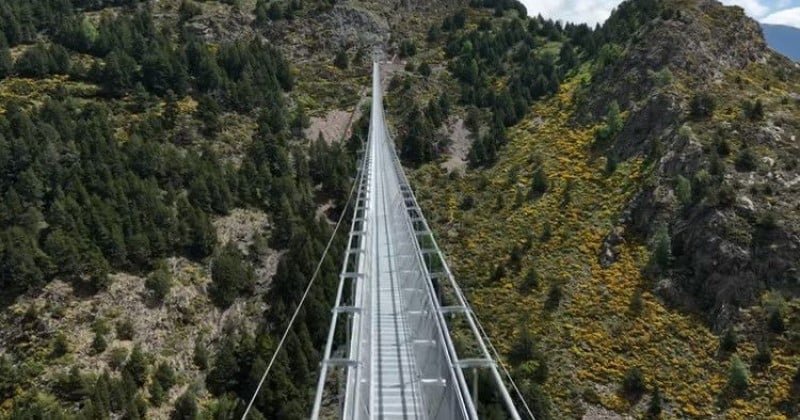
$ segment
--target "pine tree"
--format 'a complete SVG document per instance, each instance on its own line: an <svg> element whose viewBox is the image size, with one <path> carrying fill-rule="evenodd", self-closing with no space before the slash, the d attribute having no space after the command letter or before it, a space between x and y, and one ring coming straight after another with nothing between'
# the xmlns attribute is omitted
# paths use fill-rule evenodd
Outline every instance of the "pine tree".
<svg viewBox="0 0 800 420"><path fill-rule="evenodd" d="M532 198L540 196L548 191L549 185L547 176L543 168L539 166L534 172L532 180L531 187L529 194L529 198Z"/></svg>
<svg viewBox="0 0 800 420"><path fill-rule="evenodd" d="M649 419L659 419L662 411L662 399L659 387L656 385L653 391L653 395L648 405L646 413L646 417Z"/></svg>
<svg viewBox="0 0 800 420"><path fill-rule="evenodd" d="M671 240L667 226L668 225L662 223L657 229L654 236L653 245L653 251L651 257L651 262L655 263L654 267L662 271L667 269L671 266L672 258Z"/></svg>
<svg viewBox="0 0 800 420"><path fill-rule="evenodd" d="M677 175L675 190L678 200L682 205L687 206L691 204L692 198L692 194L691 185L690 181L686 178L680 175Z"/></svg>
<svg viewBox="0 0 800 420"><path fill-rule="evenodd" d="M217 305L224 308L230 306L239 295L252 289L255 279L255 275L252 266L246 262L241 252L232 244L228 244L213 261L212 268L212 283L210 292L212 298Z"/></svg>
<svg viewBox="0 0 800 420"><path fill-rule="evenodd" d="M736 351L738 343L738 338L733 328L729 327L724 334L720 339L720 350L723 352L732 353Z"/></svg>
<svg viewBox="0 0 800 420"><path fill-rule="evenodd" d="M786 328L781 311L777 308L773 308L769 313L767 321L768 326L771 331L776 334L783 334Z"/></svg>
<svg viewBox="0 0 800 420"><path fill-rule="evenodd" d="M349 66L349 61L348 57L347 52L344 48L340 48L336 54L333 64L337 67L341 69L347 69Z"/></svg>
<svg viewBox="0 0 800 420"><path fill-rule="evenodd" d="M198 409L195 395L191 390L187 390L176 400L174 409L170 416L171 420L195 420L198 416Z"/></svg>
<svg viewBox="0 0 800 420"><path fill-rule="evenodd" d="M157 301L162 302L169 292L172 285L172 279L168 270L164 268L159 268L149 275L145 281L145 286L153 295Z"/></svg>
<svg viewBox="0 0 800 420"><path fill-rule="evenodd" d="M531 267L527 272L520 286L520 291L523 293L527 293L533 290L538 289L539 285L539 277L538 273L534 267Z"/></svg>
<svg viewBox="0 0 800 420"><path fill-rule="evenodd" d="M104 352L107 347L107 343L103 334L95 331L95 335L92 344L92 350L97 354Z"/></svg>
<svg viewBox="0 0 800 420"><path fill-rule="evenodd" d="M637 401L646 390L644 379L644 375L639 367L635 367L627 370L623 378L622 389L623 393L629 398Z"/></svg>
<svg viewBox="0 0 800 420"><path fill-rule="evenodd" d="M202 371L206 370L208 367L208 362L209 356L207 347L203 344L202 339L198 338L195 342L195 345L193 353L193 362L196 367Z"/></svg>
<svg viewBox="0 0 800 420"><path fill-rule="evenodd" d="M7 41L5 36L1 30L0 33L0 80L10 75L13 69L13 61Z"/></svg>
<svg viewBox="0 0 800 420"><path fill-rule="evenodd" d="M736 396L743 396L749 385L749 376L747 368L738 356L734 355L731 361L730 370L728 376L728 387L731 393Z"/></svg>
<svg viewBox="0 0 800 420"><path fill-rule="evenodd" d="M141 386L146 382L148 371L148 364L145 355L138 344L133 347L127 362L124 367L124 372L128 373L132 379L133 379L137 386Z"/></svg>
<svg viewBox="0 0 800 420"><path fill-rule="evenodd" d="M216 395L221 395L227 392L235 389L238 384L238 377L240 373L240 369L236 359L236 344L232 337L225 337L219 348L212 367L206 378L206 384L209 390Z"/></svg>

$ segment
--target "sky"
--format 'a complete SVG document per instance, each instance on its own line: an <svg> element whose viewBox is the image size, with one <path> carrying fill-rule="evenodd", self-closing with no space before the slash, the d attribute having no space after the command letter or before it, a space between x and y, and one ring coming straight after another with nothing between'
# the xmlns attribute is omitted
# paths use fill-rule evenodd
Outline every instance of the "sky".
<svg viewBox="0 0 800 420"><path fill-rule="evenodd" d="M612 10L621 0L521 0L526 7L529 15L534 16L540 13L545 18L593 25L597 23L602 23L610 14ZM741 6L748 15L761 22L766 23L787 25L800 28L800 0L720 0L724 4Z"/></svg>

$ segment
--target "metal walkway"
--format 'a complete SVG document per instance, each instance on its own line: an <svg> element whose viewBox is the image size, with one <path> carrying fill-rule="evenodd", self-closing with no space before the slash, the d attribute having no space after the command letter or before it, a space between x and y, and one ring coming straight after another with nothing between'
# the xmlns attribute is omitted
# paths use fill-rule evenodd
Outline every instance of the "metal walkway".
<svg viewBox="0 0 800 420"><path fill-rule="evenodd" d="M369 135L358 176L357 199L319 379L312 419L318 419L324 404L328 412L332 407L342 419L480 419L478 399L480 374L484 376L492 386L479 392L492 392L505 408L509 419L520 419L491 356L473 314L440 253L400 164L385 124L378 62L373 65L372 102ZM459 352L452 340L450 330L459 329Z"/></svg>

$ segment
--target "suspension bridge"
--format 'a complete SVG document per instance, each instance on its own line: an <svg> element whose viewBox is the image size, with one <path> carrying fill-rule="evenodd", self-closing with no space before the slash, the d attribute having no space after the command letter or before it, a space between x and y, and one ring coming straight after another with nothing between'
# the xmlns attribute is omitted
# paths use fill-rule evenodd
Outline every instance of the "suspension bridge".
<svg viewBox="0 0 800 420"><path fill-rule="evenodd" d="M521 419L504 379L511 380L506 370L497 363L497 355L447 265L423 215L399 161L385 122L378 62L373 64L372 101L368 138L356 181L354 212L316 392L311 418L318 419L322 412L334 411L338 419L484 419L482 397L490 396L508 419Z"/></svg>

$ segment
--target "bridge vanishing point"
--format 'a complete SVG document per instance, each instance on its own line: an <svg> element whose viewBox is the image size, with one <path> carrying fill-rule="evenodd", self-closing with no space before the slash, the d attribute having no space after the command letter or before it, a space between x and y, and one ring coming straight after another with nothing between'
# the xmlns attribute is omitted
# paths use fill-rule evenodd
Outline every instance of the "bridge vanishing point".
<svg viewBox="0 0 800 420"><path fill-rule="evenodd" d="M521 418L499 372L495 352L448 267L434 239L401 166L385 123L378 62L373 67L371 119L368 138L356 181L356 199L349 238L341 273L311 418L316 420L333 405L341 419L476 419L485 417L478 393L483 397L489 396L505 410L509 419Z"/></svg>

